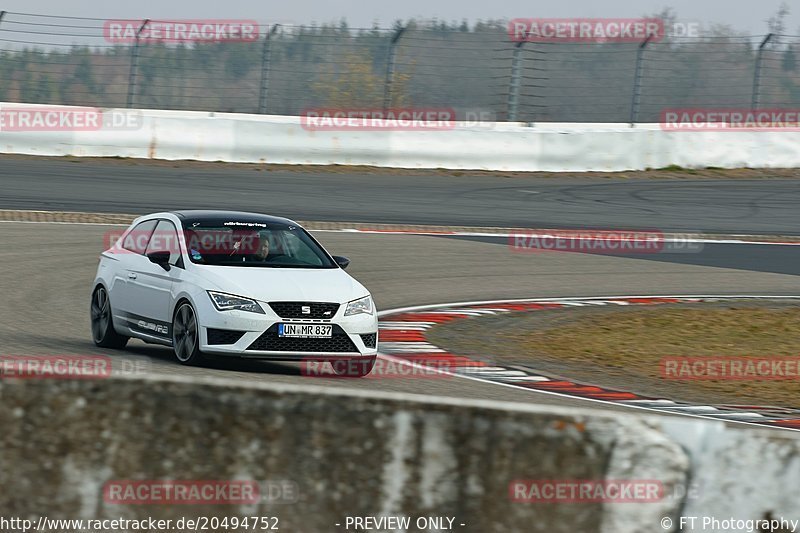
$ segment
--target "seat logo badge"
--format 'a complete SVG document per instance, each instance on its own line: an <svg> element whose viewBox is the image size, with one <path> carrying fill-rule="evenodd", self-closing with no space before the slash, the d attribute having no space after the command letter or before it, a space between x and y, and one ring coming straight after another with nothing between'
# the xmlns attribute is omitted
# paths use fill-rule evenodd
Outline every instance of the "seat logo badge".
<svg viewBox="0 0 800 533"><path fill-rule="evenodd" d="M301 310L302 314L311 314L311 307L309 306L301 306Z"/></svg>
<svg viewBox="0 0 800 533"><path fill-rule="evenodd" d="M331 314L331 311L325 311L324 314L325 315L327 316Z"/></svg>

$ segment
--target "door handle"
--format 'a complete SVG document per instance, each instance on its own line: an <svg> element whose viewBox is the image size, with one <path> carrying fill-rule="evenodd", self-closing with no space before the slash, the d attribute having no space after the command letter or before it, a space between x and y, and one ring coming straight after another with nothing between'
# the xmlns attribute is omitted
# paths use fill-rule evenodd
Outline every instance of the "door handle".
<svg viewBox="0 0 800 533"><path fill-rule="evenodd" d="M128 278L131 279L137 279L137 274L132 272L129 272L128 274Z"/></svg>

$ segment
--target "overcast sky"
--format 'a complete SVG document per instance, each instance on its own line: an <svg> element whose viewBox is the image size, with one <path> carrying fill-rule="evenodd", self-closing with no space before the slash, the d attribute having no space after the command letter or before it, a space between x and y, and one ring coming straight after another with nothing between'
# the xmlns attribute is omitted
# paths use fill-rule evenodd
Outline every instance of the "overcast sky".
<svg viewBox="0 0 800 533"><path fill-rule="evenodd" d="M286 1L228 0L135 0L127 2L100 0L82 0L70 2L63 0L0 0L0 10L42 14L111 18L183 19L200 18L239 18L254 19L264 23L277 22L302 24L338 21L343 15L353 27L369 27L375 19L383 26L390 26L395 19L415 17L454 20L467 19L471 22L482 19L542 17L547 18L576 17L636 17L661 11L665 6L673 7L679 18L702 22L727 24L747 33L762 34L766 32L766 20L778 10L782 0L560 0L553 1L511 0L476 1L472 0L292 0ZM800 34L800 5L788 17L787 31L793 34Z"/></svg>

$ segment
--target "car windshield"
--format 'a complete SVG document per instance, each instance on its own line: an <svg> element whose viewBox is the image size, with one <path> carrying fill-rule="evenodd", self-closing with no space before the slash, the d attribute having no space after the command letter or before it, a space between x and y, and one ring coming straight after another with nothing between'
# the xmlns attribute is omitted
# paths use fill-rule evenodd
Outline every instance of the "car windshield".
<svg viewBox="0 0 800 533"><path fill-rule="evenodd" d="M207 225L196 222L188 225L185 234L187 249L191 261L197 264L227 266L275 268L338 268L332 259L308 233L298 226L269 223L240 223L232 222L216 223Z"/></svg>

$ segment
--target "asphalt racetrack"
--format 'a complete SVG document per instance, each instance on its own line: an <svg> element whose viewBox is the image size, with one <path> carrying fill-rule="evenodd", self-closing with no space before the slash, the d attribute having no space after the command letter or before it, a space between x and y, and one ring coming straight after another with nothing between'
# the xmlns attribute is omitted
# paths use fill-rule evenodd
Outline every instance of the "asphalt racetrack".
<svg viewBox="0 0 800 533"><path fill-rule="evenodd" d="M800 183L793 180L627 181L485 177L436 177L325 175L204 171L184 172L176 162L175 167L33 159L3 161L0 167L0 209L23 209L137 213L196 207L252 210L307 220L421 224L544 227L616 227L758 234L800 234ZM707 244L700 253L623 256L576 253L519 253L511 250L504 239L330 232L315 233L332 253L351 257L350 272L372 291L380 310L417 305L493 299L643 295L800 295L800 246L737 244ZM91 344L88 314L89 294L105 232L119 228L104 225L0 222L0 285L4 290L4 305L0 307L0 336L5 354L109 354ZM227 377L455 397L476 398L597 408L595 404L456 378L438 379L367 378L362 380L303 376L296 364L229 361L207 368L187 368L174 363L169 349L131 341L125 351L112 353L117 368L162 374L209 375L223 373Z"/></svg>
<svg viewBox="0 0 800 533"><path fill-rule="evenodd" d="M800 180L783 178L769 179L639 179L634 172L626 178L548 177L507 177L502 174L425 175L353 172L259 170L257 166L145 161L0 157L0 209L18 209L142 214L162 210L202 208L232 209L276 213L298 220L537 228L653 229L668 232L742 233L800 235Z"/></svg>

